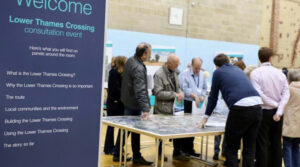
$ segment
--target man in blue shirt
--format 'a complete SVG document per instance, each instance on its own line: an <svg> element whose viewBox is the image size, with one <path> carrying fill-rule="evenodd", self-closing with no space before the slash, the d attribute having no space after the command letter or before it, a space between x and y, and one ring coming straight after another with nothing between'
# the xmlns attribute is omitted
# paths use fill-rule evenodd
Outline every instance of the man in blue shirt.
<svg viewBox="0 0 300 167"><path fill-rule="evenodd" d="M205 98L207 90L207 85L206 78L202 71L201 70L202 64L203 62L201 58L193 58L192 61L191 65L192 67L185 71L181 73L179 77L182 88L183 91L185 96L184 101L184 112L187 113L192 113L192 102L195 101L197 106L199 106L201 102L203 102ZM181 150L188 155L195 156L199 157L199 154L195 153L194 146L194 138L185 138L187 139L183 139L185 144L185 147Z"/></svg>
<svg viewBox="0 0 300 167"><path fill-rule="evenodd" d="M203 127L217 104L219 91L220 91L230 111L227 120L225 130L226 145L225 154L228 166L233 167L238 167L238 163L237 152L240 146L241 139L243 139L243 167L254 167L254 159L255 155L256 139L262 118L262 110L261 108L262 100L258 93L254 88L245 73L237 67L230 64L228 58L225 54L220 54L214 58L214 63L217 68L213 75L211 90L208 100L208 102L204 117L198 127Z"/></svg>

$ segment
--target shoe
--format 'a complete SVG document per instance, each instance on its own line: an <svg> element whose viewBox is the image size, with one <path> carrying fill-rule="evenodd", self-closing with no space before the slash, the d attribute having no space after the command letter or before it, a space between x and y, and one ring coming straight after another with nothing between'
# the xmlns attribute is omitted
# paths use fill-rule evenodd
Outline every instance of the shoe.
<svg viewBox="0 0 300 167"><path fill-rule="evenodd" d="M113 156L113 161L115 162L119 162L120 160L120 158L116 156ZM131 161L133 159L131 157L127 157L127 161ZM124 161L124 156L122 156L122 161Z"/></svg>
<svg viewBox="0 0 300 167"><path fill-rule="evenodd" d="M188 158L183 154L181 152L180 154L179 154L174 155L173 153L173 158L174 160L183 161L187 161L190 159Z"/></svg>
<svg viewBox="0 0 300 167"><path fill-rule="evenodd" d="M167 156L164 156L164 160L165 162L169 160L168 159ZM161 155L159 155L159 160L161 160Z"/></svg>
<svg viewBox="0 0 300 167"><path fill-rule="evenodd" d="M223 165L225 166L229 165L228 164L227 160L225 160Z"/></svg>
<svg viewBox="0 0 300 167"><path fill-rule="evenodd" d="M140 165L152 165L153 163L154 162L147 161L141 156L140 158L134 159L133 160L133 164Z"/></svg>
<svg viewBox="0 0 300 167"><path fill-rule="evenodd" d="M213 159L214 160L219 160L219 158L218 154L214 154Z"/></svg>
<svg viewBox="0 0 300 167"><path fill-rule="evenodd" d="M226 166L228 166L228 164L227 160L225 160L223 165ZM238 163L240 163L240 159L238 159Z"/></svg>
<svg viewBox="0 0 300 167"><path fill-rule="evenodd" d="M113 155L115 151L115 149L111 149L110 151L104 151L105 155Z"/></svg>
<svg viewBox="0 0 300 167"><path fill-rule="evenodd" d="M187 157L200 157L201 154L194 152L183 152L183 154Z"/></svg>
<svg viewBox="0 0 300 167"><path fill-rule="evenodd" d="M201 154L194 152L189 153L190 156L196 157L200 157Z"/></svg>

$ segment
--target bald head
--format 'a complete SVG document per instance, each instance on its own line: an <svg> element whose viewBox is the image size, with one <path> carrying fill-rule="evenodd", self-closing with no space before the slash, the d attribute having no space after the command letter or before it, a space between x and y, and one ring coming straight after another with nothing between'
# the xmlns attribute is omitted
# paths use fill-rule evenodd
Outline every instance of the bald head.
<svg viewBox="0 0 300 167"><path fill-rule="evenodd" d="M196 76L200 71L202 66L202 62L203 62L201 58L197 57L199 58L193 58L192 61L192 66L193 72Z"/></svg>
<svg viewBox="0 0 300 167"><path fill-rule="evenodd" d="M178 56L174 53L173 53L169 55L167 61L168 62L172 63L177 62L179 62L179 60Z"/></svg>
<svg viewBox="0 0 300 167"><path fill-rule="evenodd" d="M180 63L179 57L174 53L173 53L169 55L167 61L166 65L169 70L175 71L179 65Z"/></svg>

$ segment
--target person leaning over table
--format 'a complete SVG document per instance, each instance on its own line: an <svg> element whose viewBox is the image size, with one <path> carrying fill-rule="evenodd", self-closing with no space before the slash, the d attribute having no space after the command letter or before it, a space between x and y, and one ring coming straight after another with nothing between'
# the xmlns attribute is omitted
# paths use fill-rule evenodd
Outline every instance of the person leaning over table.
<svg viewBox="0 0 300 167"><path fill-rule="evenodd" d="M226 115L227 116L229 111L227 106L226 105L221 107L217 106L222 102L224 102L223 98L219 98L216 106L213 112L213 113ZM221 139L221 135L216 135L215 138L215 148L214 146L215 152L213 158L213 160L219 160L219 156L220 148L219 149ZM239 68L244 71L246 67L245 63L241 60L237 61L232 65L239 67L237 68ZM225 156L225 150L226 142L225 138L223 138L222 149L222 156ZM223 113L221 113L217 111L223 110ZM226 162L225 160L224 165L227 165L227 161Z"/></svg>
<svg viewBox="0 0 300 167"><path fill-rule="evenodd" d="M174 54L170 54L168 57L167 61L156 73L155 72L153 93L155 96L156 104L155 102L154 114L171 115L173 115L173 107L175 98L176 98L180 101L182 101L184 97L183 93L180 89L179 84L178 77L176 73L177 67L179 66L180 62L179 58ZM182 151L183 144L184 144L182 139L174 139L173 142L173 148L174 146L173 155L173 159L185 161L189 159L183 155L181 149ZM160 142L159 151L159 155L161 155L161 144ZM164 161L167 161L167 157L165 157Z"/></svg>
<svg viewBox="0 0 300 167"><path fill-rule="evenodd" d="M261 108L262 100L258 93L254 88L245 73L237 67L230 64L228 58L225 54L219 54L214 59L214 63L217 68L213 74L211 90L209 95L207 107L205 113L205 115L201 121L197 126L203 128L214 109L217 103L219 91L222 93L223 98L229 109L229 113L225 128L225 135L226 143L225 154L228 167L238 167L238 161L237 152L240 146L241 140L243 138L243 167L254 167L254 162L256 139L262 118L262 110Z"/></svg>
<svg viewBox="0 0 300 167"><path fill-rule="evenodd" d="M283 120L283 130L282 134L283 138L283 155L285 167L300 167L300 107L299 103L300 99L300 70L293 70L288 73L288 77L290 84L289 88L290 92L290 98L285 108L285 112Z"/></svg>
<svg viewBox="0 0 300 167"><path fill-rule="evenodd" d="M123 103L125 108L124 113L127 116L140 116L144 120L149 120L150 118L149 111L150 113L150 102L148 94L147 83L147 70L144 62L149 60L151 53L151 45L147 43L140 43L136 48L134 56L129 58L126 63L124 68L122 84L121 89L121 100ZM133 164L142 165L151 165L153 162L146 161L142 156L140 150L140 134L135 133L131 132L131 144L133 155Z"/></svg>
<svg viewBox="0 0 300 167"><path fill-rule="evenodd" d="M197 106L199 106L201 102L203 102L205 99L206 94L207 90L207 85L206 78L202 71L201 70L202 64L203 62L201 58L193 58L191 64L191 68L181 73L179 77L182 86L181 90L182 89L185 95L184 102L184 113L192 113L192 102L195 101ZM188 156L194 156L199 158L200 154L196 153L194 149L194 137L190 138L186 138L182 140L184 140L185 147L183 147L183 152Z"/></svg>

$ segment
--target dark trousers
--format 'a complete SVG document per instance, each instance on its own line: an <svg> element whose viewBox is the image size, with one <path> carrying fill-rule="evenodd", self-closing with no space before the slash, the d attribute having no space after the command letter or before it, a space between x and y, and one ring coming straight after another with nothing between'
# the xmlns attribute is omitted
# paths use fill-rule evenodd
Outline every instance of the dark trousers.
<svg viewBox="0 0 300 167"><path fill-rule="evenodd" d="M114 128L110 126L107 127L107 128L105 140L104 149L105 154L108 154L113 153L115 148L114 143Z"/></svg>
<svg viewBox="0 0 300 167"><path fill-rule="evenodd" d="M133 155L133 159L137 159L141 157L140 148L140 134L134 133L132 131L131 136L131 143ZM124 115L129 116L139 116L141 115L141 111L139 110L133 110L125 108L124 113ZM114 156L119 156L119 155L120 149L119 151L120 145L120 133L119 133L116 144L116 150ZM124 140L123 141L123 147L124 145ZM125 136L124 134L123 139L124 139Z"/></svg>
<svg viewBox="0 0 300 167"><path fill-rule="evenodd" d="M135 133L131 132L131 147L133 155L133 159L137 159L141 157L140 146L140 142L141 142L140 138L140 134ZM124 113L124 115L131 116L140 116L142 112L139 110L133 110L125 108ZM114 156L119 157L120 155L120 129L119 131L116 143ZM125 134L123 134L123 141L122 146L126 145L125 144ZM128 134L129 136L129 133Z"/></svg>
<svg viewBox="0 0 300 167"><path fill-rule="evenodd" d="M118 134L115 146L115 150L113 155L116 157L119 157L120 156L119 152L120 154L120 131L119 129ZM124 147L125 143L125 135L123 132L123 140L122 147ZM128 133L128 135L127 138L129 135Z"/></svg>
<svg viewBox="0 0 300 167"><path fill-rule="evenodd" d="M173 156L179 155L181 153L183 145L185 144L183 142L185 141L182 139L173 139L173 149L174 147L173 152ZM159 147L159 155L161 155L162 149L162 143L160 140Z"/></svg>
<svg viewBox="0 0 300 167"><path fill-rule="evenodd" d="M256 139L259 129L262 118L262 114L261 105L256 105L258 106L242 107L236 106L232 106L229 113L226 124L225 131L226 144L225 153L227 161L229 167L238 167L238 161L237 152L240 147L241 139L243 139L243 162L242 167L254 167L255 148L256 144Z"/></svg>
<svg viewBox="0 0 300 167"><path fill-rule="evenodd" d="M220 135L216 135L214 139L214 154L217 154L218 155L220 151L220 148L222 136ZM222 146L221 145L222 149L222 150L221 154L223 155L225 154L224 150L225 151L226 142L224 137L223 139Z"/></svg>
<svg viewBox="0 0 300 167"><path fill-rule="evenodd" d="M258 167L281 167L282 165L282 147L281 140L282 130L283 120L282 118L279 122L275 122L273 119L274 114L276 113L277 109L269 110L265 110L264 108L263 113L263 117L261 125L259 131L257 139L256 156L256 162L255 166Z"/></svg>
<svg viewBox="0 0 300 167"><path fill-rule="evenodd" d="M181 139L184 144L184 147L182 147L182 151L186 153L195 153L194 146L194 137L189 137L191 138L187 138ZM192 111L192 101L184 100L184 113L190 113L191 115Z"/></svg>

